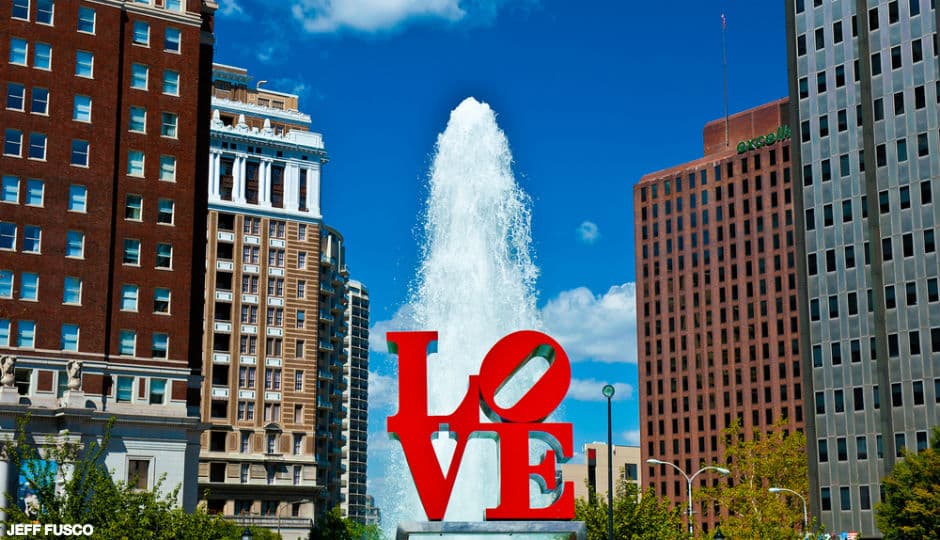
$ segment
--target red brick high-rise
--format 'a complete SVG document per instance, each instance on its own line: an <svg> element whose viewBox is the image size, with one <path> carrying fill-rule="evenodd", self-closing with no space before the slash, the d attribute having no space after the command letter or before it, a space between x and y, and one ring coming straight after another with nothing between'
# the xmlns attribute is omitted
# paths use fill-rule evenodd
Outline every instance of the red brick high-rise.
<svg viewBox="0 0 940 540"><path fill-rule="evenodd" d="M0 354L16 359L4 369L16 379L0 391L0 431L10 432L18 415L32 411L31 432L55 435L66 429L72 439L98 437L108 417L117 417L106 464L120 478L148 488L166 473L165 489L181 484L181 502L190 509L195 505L200 422L198 409L201 354L213 13L217 6L212 0L143 0L138 2L57 0L14 0L0 4L0 86L7 96L0 114L2 193L0 197Z"/></svg>
<svg viewBox="0 0 940 540"><path fill-rule="evenodd" d="M675 464L691 476L703 466L722 462L722 430L739 418L747 434L755 427L765 429L785 417L788 430L800 429L803 423L794 239L787 100L780 100L729 117L708 123L704 128L704 157L644 176L634 188L641 435L643 460L656 459ZM671 497L684 511L687 504L686 481L676 470L665 465L649 465L643 482L658 495ZM718 518L714 509L695 504L695 527L713 528ZM706 472L695 479L694 489L720 481L717 472Z"/></svg>

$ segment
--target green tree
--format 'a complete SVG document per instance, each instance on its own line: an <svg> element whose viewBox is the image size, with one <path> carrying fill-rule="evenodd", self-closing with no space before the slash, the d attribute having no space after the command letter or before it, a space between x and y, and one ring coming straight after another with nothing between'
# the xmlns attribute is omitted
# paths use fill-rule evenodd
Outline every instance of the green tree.
<svg viewBox="0 0 940 540"><path fill-rule="evenodd" d="M316 522L311 530L309 540L382 540L381 531L376 525L363 525L348 518L343 518L339 507L335 507Z"/></svg>
<svg viewBox="0 0 940 540"><path fill-rule="evenodd" d="M637 485L627 482L621 478L616 488L613 502L614 530L614 538L625 540L683 539L682 524L679 510L670 500L657 498L651 490L639 497ZM588 540L607 540L608 522L608 505L605 497L597 497L594 502L578 499L575 504L576 519L585 522L588 534Z"/></svg>
<svg viewBox="0 0 940 540"><path fill-rule="evenodd" d="M697 498L713 504L728 512L728 516L720 520L721 531L731 539L790 540L799 536L803 526L803 505L798 497L768 491L770 487L786 488L804 495L808 493L808 476L804 436L800 431L787 433L785 420L781 420L765 432L756 428L747 438L739 420L727 428L723 432L725 440L724 463L716 464L732 471L727 477L719 480L716 485L699 490Z"/></svg>
<svg viewBox="0 0 940 540"><path fill-rule="evenodd" d="M116 482L104 465L104 455L109 443L114 418L107 424L101 443L91 442L83 447L75 442L55 443L51 440L40 446L33 444L27 434L28 415L18 420L16 439L2 443L0 450L10 461L15 471L21 471L29 489L36 497L36 504L21 509L16 503L16 494L8 494L7 523L74 524L88 524L94 527L94 538L109 540L196 540L240 540L243 529L233 522L209 515L201 508L190 514L176 504L179 487L164 493L161 478L153 490L139 490L124 482ZM252 529L256 540L276 539L281 537L264 529ZM40 535L28 538L45 538Z"/></svg>
<svg viewBox="0 0 940 540"><path fill-rule="evenodd" d="M897 462L891 474L883 479L885 499L876 506L876 522L886 540L898 540L932 538L940 538L940 428L934 427L930 447L918 453L912 452L905 449L903 455L904 459Z"/></svg>

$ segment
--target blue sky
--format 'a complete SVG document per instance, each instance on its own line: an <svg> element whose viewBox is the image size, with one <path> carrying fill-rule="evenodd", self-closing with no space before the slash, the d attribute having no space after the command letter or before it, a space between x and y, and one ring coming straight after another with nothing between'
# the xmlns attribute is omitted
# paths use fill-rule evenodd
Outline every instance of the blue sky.
<svg viewBox="0 0 940 540"><path fill-rule="evenodd" d="M368 285L372 299L372 324L393 329L393 317L407 300L420 253L416 238L434 142L446 125L449 112L468 95L491 104L512 147L517 181L532 198L534 256L540 268L538 304L549 333L559 338L574 362L572 387L564 405L564 419L574 423L575 447L607 437L601 385L617 383L613 430L615 444L639 444L635 331L632 187L643 174L691 160L702 155L701 129L705 122L723 116L720 13L726 13L730 111L735 112L782 97L787 93L783 9L782 2L708 1L669 2L522 0L221 0L216 20L216 61L246 68L268 88L300 94L302 110L312 116L313 130L323 133L331 161L323 172L322 205L325 220L345 235L350 275ZM390 358L373 351L370 406L370 491L382 481L385 419L395 408Z"/></svg>

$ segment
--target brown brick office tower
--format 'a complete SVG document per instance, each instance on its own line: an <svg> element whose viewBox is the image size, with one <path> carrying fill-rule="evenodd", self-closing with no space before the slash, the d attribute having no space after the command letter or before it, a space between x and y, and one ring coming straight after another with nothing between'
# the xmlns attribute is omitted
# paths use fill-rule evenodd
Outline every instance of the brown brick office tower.
<svg viewBox="0 0 940 540"><path fill-rule="evenodd" d="M201 0L99 1L13 0L0 4L0 87L6 96L0 114L3 148L0 157L0 354L4 355L0 393L0 433L9 438L18 416L31 412L30 430L40 441L47 435L86 441L100 435L109 416L117 417L106 464L120 478L149 489L164 473L166 490L181 484L180 501L189 510L197 503L196 474L199 441L198 382L201 368L202 298L209 107L214 2ZM0 493L13 491L16 472L0 461Z"/></svg>
<svg viewBox="0 0 940 540"><path fill-rule="evenodd" d="M673 463L690 474L721 459L723 429L739 418L748 434L754 426L764 428L785 417L791 430L803 426L796 282L787 100L780 100L729 117L727 141L725 119L711 122L704 127L704 158L644 176L634 189L642 449L644 462L651 458ZM649 465L643 481L659 495L671 497L684 510L687 506L686 480L672 467ZM695 527L713 528L719 519L715 509L695 506ZM720 481L717 472L706 472L696 478L694 488Z"/></svg>

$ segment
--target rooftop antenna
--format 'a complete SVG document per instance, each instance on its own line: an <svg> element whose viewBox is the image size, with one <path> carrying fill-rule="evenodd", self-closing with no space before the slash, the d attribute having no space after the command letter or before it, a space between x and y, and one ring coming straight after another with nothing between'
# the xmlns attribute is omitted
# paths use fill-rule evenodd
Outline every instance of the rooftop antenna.
<svg viewBox="0 0 940 540"><path fill-rule="evenodd" d="M729 134L729 117L728 94L727 64L726 41L725 35L726 33L726 18L724 13L721 14L722 30L722 46L723 68L724 101L725 123L725 139L726 147L730 145Z"/></svg>

